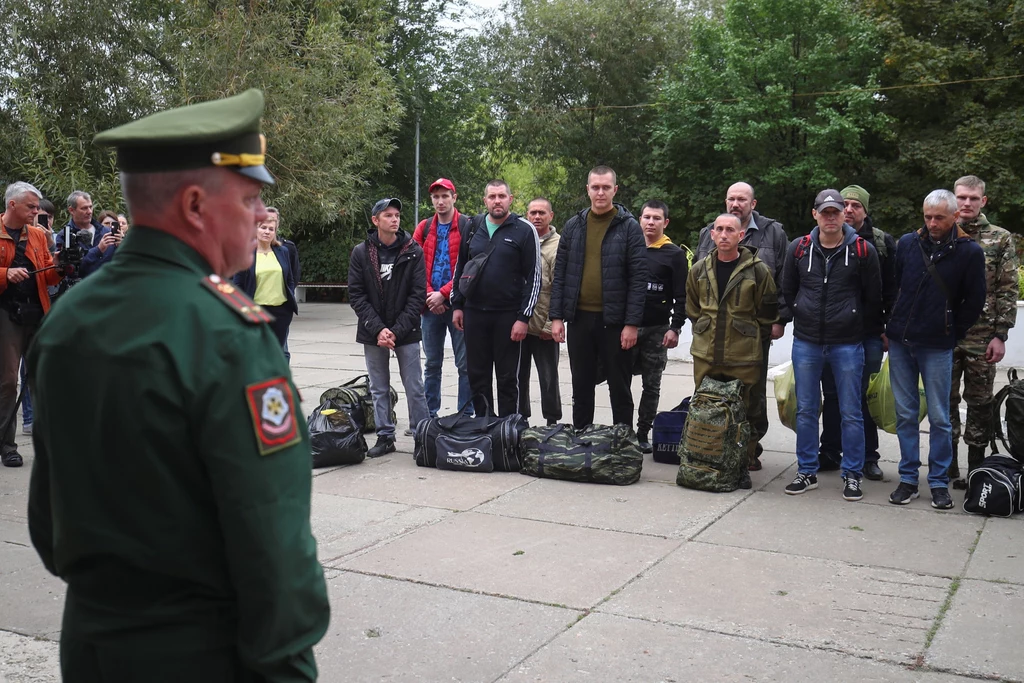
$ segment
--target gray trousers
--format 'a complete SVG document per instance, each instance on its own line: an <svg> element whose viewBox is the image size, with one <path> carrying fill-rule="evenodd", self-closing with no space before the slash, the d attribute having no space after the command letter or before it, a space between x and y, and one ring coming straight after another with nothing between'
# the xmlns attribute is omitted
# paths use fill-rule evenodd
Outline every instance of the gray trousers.
<svg viewBox="0 0 1024 683"><path fill-rule="evenodd" d="M7 312L0 308L0 420L7 420L13 412L17 398L20 366L22 357L28 348L39 325L22 326L12 323ZM15 440L15 430L17 423L16 419L11 422L11 427L0 438L0 453L18 452ZM4 423L0 421L0 430Z"/></svg>
<svg viewBox="0 0 1024 683"><path fill-rule="evenodd" d="M392 350L388 348L364 344L364 356L374 408L374 413L378 436L395 438L395 426L391 421L390 386L390 358ZM414 429L420 420L429 417L424 394L423 377L420 359L420 344L417 342L395 347L394 352L398 359L400 374L408 406L410 427Z"/></svg>

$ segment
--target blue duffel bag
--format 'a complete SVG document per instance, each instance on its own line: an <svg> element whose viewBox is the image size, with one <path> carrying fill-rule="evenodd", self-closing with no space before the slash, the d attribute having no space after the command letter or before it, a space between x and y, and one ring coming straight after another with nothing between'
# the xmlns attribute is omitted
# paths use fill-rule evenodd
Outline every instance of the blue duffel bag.
<svg viewBox="0 0 1024 683"><path fill-rule="evenodd" d="M687 397L677 406L671 410L658 413L654 419L652 431L653 459L657 462L676 465L680 465L680 459L677 452L687 417L691 397Z"/></svg>

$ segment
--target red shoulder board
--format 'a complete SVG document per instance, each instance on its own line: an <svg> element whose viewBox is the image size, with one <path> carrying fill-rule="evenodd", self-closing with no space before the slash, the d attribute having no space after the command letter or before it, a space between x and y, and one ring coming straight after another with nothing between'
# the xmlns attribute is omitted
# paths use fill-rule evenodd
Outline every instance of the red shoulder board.
<svg viewBox="0 0 1024 683"><path fill-rule="evenodd" d="M251 324L270 323L274 318L233 284L216 275L210 275L202 280L203 286L215 295L221 301Z"/></svg>
<svg viewBox="0 0 1024 683"><path fill-rule="evenodd" d="M868 256L868 251L866 242L863 238L858 236L855 242L855 248L858 258L863 259Z"/></svg>
<svg viewBox="0 0 1024 683"><path fill-rule="evenodd" d="M246 386L246 398L255 430L260 455L267 455L300 442L301 436L297 423L295 399L289 383L284 376Z"/></svg>

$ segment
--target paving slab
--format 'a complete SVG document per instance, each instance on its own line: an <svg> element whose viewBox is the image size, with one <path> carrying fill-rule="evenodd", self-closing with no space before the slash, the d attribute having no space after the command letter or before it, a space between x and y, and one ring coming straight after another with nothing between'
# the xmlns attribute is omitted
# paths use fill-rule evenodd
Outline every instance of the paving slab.
<svg viewBox="0 0 1024 683"><path fill-rule="evenodd" d="M818 683L831 680L845 680L882 683L948 683L971 680L948 675L911 670L892 664L830 652L797 647L665 624L655 623L605 614L591 614L539 650L502 678L499 683L551 682L568 683L591 683L605 681L648 683L656 681L665 682L712 681L720 682L783 681L790 683Z"/></svg>
<svg viewBox="0 0 1024 683"><path fill-rule="evenodd" d="M486 474L446 471L416 466L410 452L400 452L379 458L365 461L359 465L335 470L314 478L313 491L355 498L395 502L410 505L420 505L455 510L467 510L514 489L532 484L535 480L517 473L492 473ZM412 438L407 438L406 449L411 451ZM400 447L404 437L399 437Z"/></svg>
<svg viewBox="0 0 1024 683"><path fill-rule="evenodd" d="M951 581L943 578L916 575L900 571L855 566L842 562L690 542L601 606L599 611L808 647L827 649L902 663L913 663L924 650L926 637L945 600Z"/></svg>
<svg viewBox="0 0 1024 683"><path fill-rule="evenodd" d="M986 522L978 544L972 556L966 574L970 578L1009 582L1024 585L1024 526L1020 517L1007 519L991 518Z"/></svg>
<svg viewBox="0 0 1024 683"><path fill-rule="evenodd" d="M321 562L328 562L344 556L370 548L391 538L397 537L419 527L439 521L452 513L441 509L359 499L315 492L313 496L311 520L313 532L318 544L318 556Z"/></svg>
<svg viewBox="0 0 1024 683"><path fill-rule="evenodd" d="M581 608L589 608L676 548L678 541L471 512L467 512L413 532L382 547L353 558L331 563L336 567L473 591Z"/></svg>
<svg viewBox="0 0 1024 683"><path fill-rule="evenodd" d="M16 520L7 518L0 516L0 545L5 543L10 544L27 547L31 547L31 540L26 519ZM4 568L0 564L0 572Z"/></svg>
<svg viewBox="0 0 1024 683"><path fill-rule="evenodd" d="M687 538L717 519L742 499L746 491L718 494L684 489L673 484L640 481L625 487L595 485L551 480L539 480L534 484L508 493L477 508L476 512L528 519L557 522L599 529L605 529L670 538Z"/></svg>
<svg viewBox="0 0 1024 683"><path fill-rule="evenodd" d="M695 538L704 542L802 555L950 577L959 576L966 564L970 551L984 520L973 516L912 509L901 506L854 503L815 494L826 493L816 490L795 497L769 491L755 493Z"/></svg>
<svg viewBox="0 0 1024 683"><path fill-rule="evenodd" d="M59 667L59 642L4 631L0 631L0 683L60 683Z"/></svg>
<svg viewBox="0 0 1024 683"><path fill-rule="evenodd" d="M22 634L40 636L52 635L60 630L66 586L64 582L47 572L32 548L22 548L16 551L24 555L24 566L16 571L0 574L0 630L14 631ZM5 557L9 557L10 549L5 552Z"/></svg>
<svg viewBox="0 0 1024 683"><path fill-rule="evenodd" d="M432 683L440 681L492 681L569 626L581 613L572 610L345 572L329 581L329 595L332 606L331 623L327 634L315 650L321 680L326 682L389 681L422 681Z"/></svg>
<svg viewBox="0 0 1024 683"><path fill-rule="evenodd" d="M24 466L20 468L3 468L0 472L0 514L0 518L23 523L27 523L28 496L30 472L34 453L30 447L18 448L25 462Z"/></svg>
<svg viewBox="0 0 1024 683"><path fill-rule="evenodd" d="M1024 681L1024 612L1024 586L969 580L963 580L960 585L951 606L934 638L925 660L928 665L961 673L998 678L1007 681Z"/></svg>
<svg viewBox="0 0 1024 683"><path fill-rule="evenodd" d="M17 572L27 568L41 567L41 561L32 545L21 540L13 541L2 540L0 544L0 577ZM0 528L5 528L13 530L13 523L0 520ZM28 526L22 525L26 536Z"/></svg>

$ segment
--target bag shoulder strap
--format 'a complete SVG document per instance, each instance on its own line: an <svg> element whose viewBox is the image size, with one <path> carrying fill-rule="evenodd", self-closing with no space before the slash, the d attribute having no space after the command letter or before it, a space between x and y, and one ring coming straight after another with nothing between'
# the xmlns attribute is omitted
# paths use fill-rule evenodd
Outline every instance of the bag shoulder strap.
<svg viewBox="0 0 1024 683"><path fill-rule="evenodd" d="M794 253L794 259L800 259L806 252L811 243L811 235L804 235L798 243Z"/></svg>
<svg viewBox="0 0 1024 683"><path fill-rule="evenodd" d="M916 239L918 247L927 270L930 275L944 295L947 301L947 306L951 306L951 300L950 295L945 283L937 272L934 264L925 251L921 243L920 239Z"/></svg>
<svg viewBox="0 0 1024 683"><path fill-rule="evenodd" d="M1012 453L1003 431L1001 416L1001 408L1009 394L1013 383L1018 381L1018 377L1016 369L1010 369L1007 374L1010 383L998 391L993 398L991 405L991 420L993 424L993 430L990 443L993 455L999 454L997 442L997 439L1002 442L1008 455Z"/></svg>

